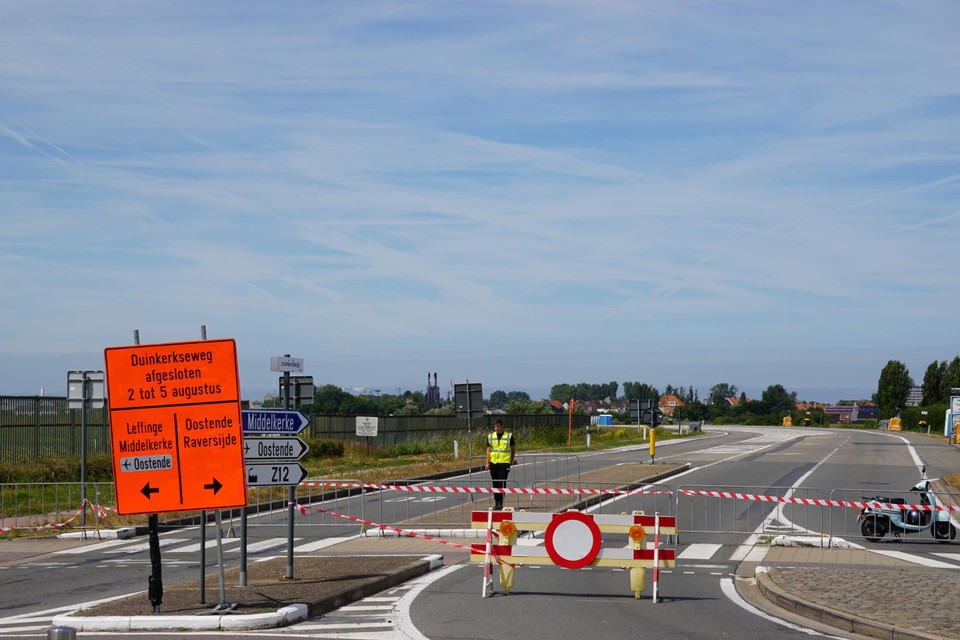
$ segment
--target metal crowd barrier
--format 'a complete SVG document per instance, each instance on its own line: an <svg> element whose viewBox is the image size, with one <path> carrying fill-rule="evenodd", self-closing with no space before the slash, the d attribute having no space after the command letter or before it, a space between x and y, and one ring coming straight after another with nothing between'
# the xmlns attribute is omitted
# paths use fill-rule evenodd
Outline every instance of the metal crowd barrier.
<svg viewBox="0 0 960 640"><path fill-rule="evenodd" d="M790 498L822 500L824 495L819 489L807 488L731 485L681 485L676 490L675 496L679 530L684 533L714 533L755 534L768 536L818 534L824 530L825 514L826 507L819 505L808 505L779 502L779 498ZM772 497L775 501L767 501L766 497Z"/></svg>

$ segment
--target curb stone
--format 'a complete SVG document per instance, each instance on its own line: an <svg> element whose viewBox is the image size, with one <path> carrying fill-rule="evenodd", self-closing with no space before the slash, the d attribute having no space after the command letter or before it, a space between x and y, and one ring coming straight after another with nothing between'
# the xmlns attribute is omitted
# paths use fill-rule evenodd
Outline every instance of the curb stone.
<svg viewBox="0 0 960 640"><path fill-rule="evenodd" d="M216 630L252 630L284 627L331 611L426 574L443 566L443 556L438 554L424 555L420 560L388 575L384 575L348 590L331 594L313 602L286 605L274 612L265 613L213 615L207 613L196 615L80 616L66 613L53 618L54 626L67 626L83 632L100 631L159 631L182 630L203 631Z"/></svg>

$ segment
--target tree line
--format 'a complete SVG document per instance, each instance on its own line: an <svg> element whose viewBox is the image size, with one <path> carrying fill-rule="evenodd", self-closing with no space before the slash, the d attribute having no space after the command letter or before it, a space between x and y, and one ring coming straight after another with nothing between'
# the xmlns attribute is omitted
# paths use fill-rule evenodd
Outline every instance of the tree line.
<svg viewBox="0 0 960 640"><path fill-rule="evenodd" d="M616 380L604 383L562 383L551 386L549 400L566 403L572 398L577 403L593 401L608 402L614 410L626 411L625 403L631 399L651 399L658 402L661 395L674 395L685 404L674 414L683 419L712 421L728 417L746 420L773 420L796 411L797 395L779 384L771 385L763 391L760 398L749 401L736 385L725 382L714 384L703 401L699 397L699 391L692 385L675 387L667 384L662 394L655 386L637 381L624 382L622 387ZM301 408L312 413L354 415L452 415L456 413L455 402L442 399L440 407L429 406L422 391L408 391L394 395L352 395L332 383L316 388L313 404ZM906 365L897 360L889 360L880 372L876 393L870 398L878 405L880 418L884 420L904 413L911 390L915 384ZM933 361L927 366L921 386L923 407L934 407L932 415L942 412L939 405L948 403L955 388L960 396L960 355L951 360ZM493 390L485 402L487 408L501 409L507 413L530 415L547 413L555 410L547 400L534 400L525 391ZM822 413L814 407L809 415L815 422L823 420ZM264 402L265 406L277 406L277 402Z"/></svg>
<svg viewBox="0 0 960 640"><path fill-rule="evenodd" d="M906 365L898 360L890 360L883 368L879 377L877 391L872 398L879 408L880 418L885 419L900 415L906 408L909 395L915 383ZM960 395L960 356L955 356L949 363L945 360L940 361L934 360L927 366L921 385L921 405L925 407L948 404L952 395ZM953 393L956 388L959 393Z"/></svg>

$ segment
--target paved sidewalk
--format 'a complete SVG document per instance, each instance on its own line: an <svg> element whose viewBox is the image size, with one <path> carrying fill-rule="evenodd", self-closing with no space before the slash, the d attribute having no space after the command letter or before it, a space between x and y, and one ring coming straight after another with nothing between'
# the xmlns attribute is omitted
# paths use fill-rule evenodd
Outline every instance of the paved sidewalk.
<svg viewBox="0 0 960 640"><path fill-rule="evenodd" d="M960 640L960 613L955 600L960 591L960 570L929 568L893 559L861 549L835 549L772 547L762 562L756 577L760 592L774 606L847 632L893 640Z"/></svg>

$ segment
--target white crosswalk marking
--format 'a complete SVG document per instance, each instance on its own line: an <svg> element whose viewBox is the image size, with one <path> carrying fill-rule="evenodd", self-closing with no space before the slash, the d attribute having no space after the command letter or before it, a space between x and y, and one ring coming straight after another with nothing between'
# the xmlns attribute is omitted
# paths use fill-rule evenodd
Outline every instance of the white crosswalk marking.
<svg viewBox="0 0 960 640"><path fill-rule="evenodd" d="M304 553L309 553L338 544L342 542L356 538L358 536L350 536L346 537L334 537L322 539L306 543L295 547L295 552Z"/></svg>
<svg viewBox="0 0 960 640"><path fill-rule="evenodd" d="M149 540L144 542L133 544L119 548L110 548L105 550L105 553L112 554L131 554L139 552L145 552L149 551ZM186 538L164 538L159 540L159 546L162 548L188 541Z"/></svg>
<svg viewBox="0 0 960 640"><path fill-rule="evenodd" d="M677 557L678 560L703 560L711 558L723 545L717 544L695 543L687 546Z"/></svg>
<svg viewBox="0 0 960 640"><path fill-rule="evenodd" d="M175 553L199 553L200 549L200 543L196 543L190 545L169 549L168 552ZM224 547L228 545L236 544L240 542L240 538L225 538L221 540ZM204 545L207 550L216 549L217 543L217 539L212 540L207 540Z"/></svg>
<svg viewBox="0 0 960 640"><path fill-rule="evenodd" d="M757 545L744 544L738 546L730 556L729 560L733 562L749 561L758 562L764 558L770 547Z"/></svg>
<svg viewBox="0 0 960 640"><path fill-rule="evenodd" d="M82 546L52 552L56 555L76 555L102 551L109 548L118 546L131 544L131 540L114 539L116 540L109 540Z"/></svg>
<svg viewBox="0 0 960 640"><path fill-rule="evenodd" d="M397 612L400 601L413 586L413 582L391 590L384 594L372 596L319 617L295 625L291 630L300 633L306 632L313 638L335 638L339 640L393 640L404 636L398 635Z"/></svg>
<svg viewBox="0 0 960 640"><path fill-rule="evenodd" d="M247 545L247 550L248 554L253 554L287 545L287 537L278 537L276 538L272 538ZM240 549L238 548L232 548L227 552L234 553L239 553ZM303 538L294 538L294 542L301 540Z"/></svg>

